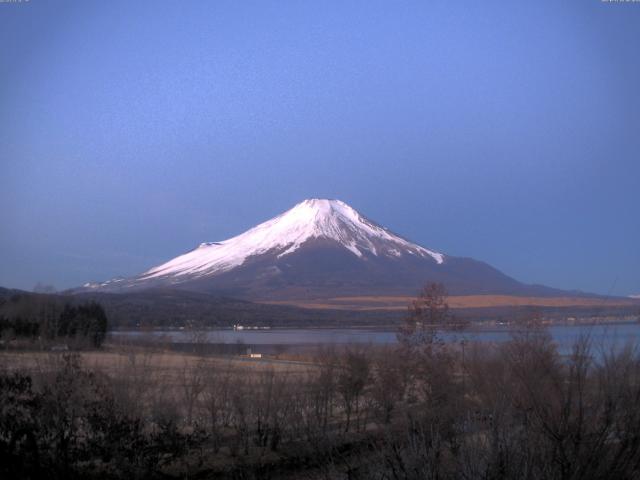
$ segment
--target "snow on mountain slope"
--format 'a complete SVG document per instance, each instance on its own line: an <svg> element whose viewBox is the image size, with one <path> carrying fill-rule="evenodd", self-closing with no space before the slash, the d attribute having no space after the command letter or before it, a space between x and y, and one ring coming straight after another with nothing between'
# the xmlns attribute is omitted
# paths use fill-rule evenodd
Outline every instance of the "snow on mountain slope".
<svg viewBox="0 0 640 480"><path fill-rule="evenodd" d="M328 239L336 242L357 257L372 256L400 257L408 255L430 259L441 265L446 257L442 254L422 247L393 234L386 229L367 219L347 204L339 200L309 199L298 204L286 212L251 229L240 235L224 241L204 243L195 249L149 270L138 277L138 281L164 277L195 277L216 275L230 270L241 265L250 257L270 253L274 253L281 258L294 252L311 239Z"/></svg>
<svg viewBox="0 0 640 480"><path fill-rule="evenodd" d="M483 262L468 258L450 256L427 249L400 237L365 217L343 202L337 200L311 199L303 201L284 213L228 240L207 243L137 276L87 284L76 290L121 293L152 289L174 289L218 294L255 301L300 298L332 298L340 296L379 295L413 295L427 282L442 282L452 295L479 294L536 295L558 296L562 292L542 286L525 285Z"/></svg>

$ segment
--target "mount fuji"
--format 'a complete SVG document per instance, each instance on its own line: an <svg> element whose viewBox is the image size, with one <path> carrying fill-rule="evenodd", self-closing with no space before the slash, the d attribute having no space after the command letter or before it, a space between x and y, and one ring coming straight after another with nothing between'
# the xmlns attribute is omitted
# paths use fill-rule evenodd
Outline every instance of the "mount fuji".
<svg viewBox="0 0 640 480"><path fill-rule="evenodd" d="M323 199L307 199L280 215L228 240L203 243L194 249L131 278L118 278L100 283L89 283L75 291L95 291L119 293L149 289L166 288L228 295L256 301L362 295L413 295L428 281L442 282L451 294L490 294L556 296L566 292L542 286L523 284L483 262L444 254L411 242L369 219L342 201Z"/></svg>

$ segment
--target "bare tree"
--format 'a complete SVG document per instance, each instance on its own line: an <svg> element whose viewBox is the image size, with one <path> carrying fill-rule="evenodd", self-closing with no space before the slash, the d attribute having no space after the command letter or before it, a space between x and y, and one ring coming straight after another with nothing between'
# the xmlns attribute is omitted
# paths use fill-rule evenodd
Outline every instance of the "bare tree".
<svg viewBox="0 0 640 480"><path fill-rule="evenodd" d="M369 383L370 369L370 365L368 356L365 351L350 350L345 355L344 362L338 375L338 391L342 397L344 409L346 417L345 432L349 431L352 414L355 413L357 421L359 412L360 399L365 387ZM357 423L356 428L359 428Z"/></svg>
<svg viewBox="0 0 640 480"><path fill-rule="evenodd" d="M381 352L379 352L374 362L373 369L372 382L370 393L373 404L378 411L384 424L390 424L392 413L397 403L403 398L406 387L406 378L405 373L407 369L402 357L397 349L386 348Z"/></svg>
<svg viewBox="0 0 640 480"><path fill-rule="evenodd" d="M450 311L448 303L448 294L443 284L439 283L427 283L408 307L408 314L403 325L398 332L398 339L405 346L411 348L428 346L441 342L437 335L438 330L445 330L458 329L464 327L465 323L454 318Z"/></svg>
<svg viewBox="0 0 640 480"><path fill-rule="evenodd" d="M189 358L186 358L180 375L180 383L182 398L186 412L186 424L192 425L194 408L198 405L200 397L205 387L205 380L207 367L207 363L203 360L199 360L195 363L191 363Z"/></svg>
<svg viewBox="0 0 640 480"><path fill-rule="evenodd" d="M225 427L229 425L231 409L230 388L230 382L234 381L234 375L229 365L220 366L214 363L207 368L205 374L202 395L202 406L208 417L208 422L212 445L214 452L217 453L221 445L223 431Z"/></svg>

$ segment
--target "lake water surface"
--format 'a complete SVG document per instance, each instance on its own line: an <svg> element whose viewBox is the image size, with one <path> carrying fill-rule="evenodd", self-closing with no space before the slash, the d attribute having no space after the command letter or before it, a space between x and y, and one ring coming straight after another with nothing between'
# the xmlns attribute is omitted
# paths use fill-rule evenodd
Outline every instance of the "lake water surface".
<svg viewBox="0 0 640 480"><path fill-rule="evenodd" d="M198 333L172 330L147 332L131 331L116 331L111 333L115 337L137 339L150 338L163 339L172 343L192 343L196 341L219 344L274 345L311 345L334 344L392 344L398 342L395 330L381 330L360 328L334 329L278 329L256 330L235 330L227 329L203 331ZM576 341L580 336L588 335L596 347L622 346L629 342L640 343L640 323L619 323L613 324L579 325L559 325L549 327L549 332L562 351ZM463 332L445 333L441 335L448 342L470 341L491 342L502 342L510 339L512 330L507 327L493 327L489 328L475 328Z"/></svg>

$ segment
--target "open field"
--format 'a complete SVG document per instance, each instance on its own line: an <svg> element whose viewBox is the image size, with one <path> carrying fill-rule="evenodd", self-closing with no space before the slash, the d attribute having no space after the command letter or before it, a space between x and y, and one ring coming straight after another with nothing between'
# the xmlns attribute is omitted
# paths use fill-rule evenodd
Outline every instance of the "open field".
<svg viewBox="0 0 640 480"><path fill-rule="evenodd" d="M102 350L82 352L77 352L78 357L84 367L107 374L113 377L124 375L129 376L139 371L143 371L145 376L161 375L164 387L179 384L178 378L187 370L198 368L209 370L229 370L248 375L272 370L284 374L303 374L314 368L314 364L310 362L290 361L269 358L259 359L251 359L238 356L220 356L198 355L181 352L136 346L117 347L112 345L106 345ZM68 352L24 351L8 351L0 351L0 366L9 371L45 372L59 367L61 359Z"/></svg>
<svg viewBox="0 0 640 480"><path fill-rule="evenodd" d="M520 307L524 306L541 307L630 307L637 306L640 310L640 300L628 298L562 297L527 297L503 295L467 295L465 296L448 296L449 308L458 309L500 307ZM266 301L261 303L273 305L288 305L311 309L353 310L357 311L376 310L385 310L392 311L405 310L414 298L409 296L349 296L347 297L337 297L325 299L305 300L296 299L275 301Z"/></svg>

